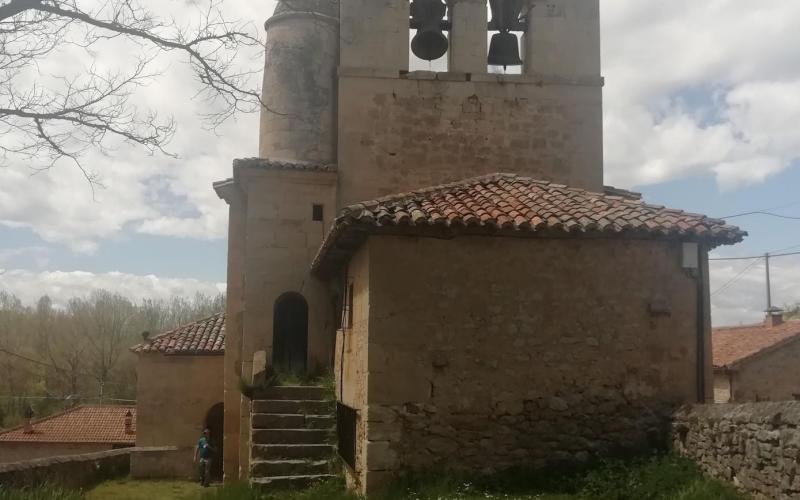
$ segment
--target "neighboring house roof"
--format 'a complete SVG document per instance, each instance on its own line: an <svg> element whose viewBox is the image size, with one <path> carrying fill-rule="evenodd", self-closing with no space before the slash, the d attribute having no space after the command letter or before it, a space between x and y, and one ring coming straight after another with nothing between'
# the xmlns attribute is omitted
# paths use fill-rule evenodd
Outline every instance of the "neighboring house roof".
<svg viewBox="0 0 800 500"><path fill-rule="evenodd" d="M714 329L712 334L713 362L715 368L735 368L740 364L760 354L770 352L800 338L800 321L794 320L770 328L765 324L751 325L747 326L718 328Z"/></svg>
<svg viewBox="0 0 800 500"><path fill-rule="evenodd" d="M158 353L170 355L220 355L225 353L225 313L217 313L207 318L181 326L172 330L155 336L142 343L131 348L133 352L138 354L151 353Z"/></svg>
<svg viewBox="0 0 800 500"><path fill-rule="evenodd" d="M32 422L33 433L26 433L24 425L0 432L0 442L73 443L101 443L135 445L136 415L136 408L132 406L93 406L85 405L72 408L62 412ZM127 432L125 426L125 419L128 412L132 413L132 424L131 431Z"/></svg>
<svg viewBox="0 0 800 500"><path fill-rule="evenodd" d="M604 236L638 238L670 238L688 241L702 241L713 247L740 242L746 233L724 221L643 203L637 193L610 188L603 193L591 192L518 175L501 173L489 175L356 204L343 209L325 240L313 264L313 269L324 274L326 270L335 268L361 244L368 233L441 234L492 234L516 236Z"/></svg>

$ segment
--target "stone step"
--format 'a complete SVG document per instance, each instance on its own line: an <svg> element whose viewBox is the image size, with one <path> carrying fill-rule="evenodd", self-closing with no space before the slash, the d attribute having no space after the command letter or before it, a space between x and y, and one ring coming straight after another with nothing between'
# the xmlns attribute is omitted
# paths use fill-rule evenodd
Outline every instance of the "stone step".
<svg viewBox="0 0 800 500"><path fill-rule="evenodd" d="M333 401L303 400L282 400L254 399L252 402L252 413L273 414L292 414L315 415L332 415L334 411L335 406Z"/></svg>
<svg viewBox="0 0 800 500"><path fill-rule="evenodd" d="M250 463L251 477L273 477L290 476L323 475L331 472L331 463L327 460L318 460L314 461L310 460L290 459L292 460L256 460Z"/></svg>
<svg viewBox="0 0 800 500"><path fill-rule="evenodd" d="M253 413L251 416L251 425L253 429L301 429L305 428L316 429L332 429L335 425L335 417L328 415L279 414Z"/></svg>
<svg viewBox="0 0 800 500"><path fill-rule="evenodd" d="M306 415L306 427L313 429L335 429L336 424L336 420L335 416L331 415Z"/></svg>
<svg viewBox="0 0 800 500"><path fill-rule="evenodd" d="M251 436L253 444L323 444L332 442L334 437L334 431L323 429L253 429Z"/></svg>
<svg viewBox="0 0 800 500"><path fill-rule="evenodd" d="M330 444L273 444L259 445L257 444L252 446L251 452L254 460L294 459L319 459L331 457L335 454L335 447Z"/></svg>
<svg viewBox="0 0 800 500"><path fill-rule="evenodd" d="M250 483L254 486L267 486L271 488L284 489L299 489L306 488L315 483L332 479L336 476L327 474L319 475L282 476L265 478L251 478Z"/></svg>
<svg viewBox="0 0 800 500"><path fill-rule="evenodd" d="M279 400L303 400L324 401L329 399L329 390L324 387L316 386L275 386L258 390L254 394L254 399Z"/></svg>

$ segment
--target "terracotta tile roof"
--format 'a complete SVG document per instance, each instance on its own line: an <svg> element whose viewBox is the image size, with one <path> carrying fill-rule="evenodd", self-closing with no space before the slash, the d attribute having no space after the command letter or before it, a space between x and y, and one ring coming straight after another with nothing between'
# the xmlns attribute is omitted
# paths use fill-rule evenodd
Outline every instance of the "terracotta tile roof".
<svg viewBox="0 0 800 500"><path fill-rule="evenodd" d="M217 313L207 318L181 326L172 330L153 337L141 344L132 347L131 351L138 354L149 353L160 353L170 355L219 355L224 354L225 346L225 313Z"/></svg>
<svg viewBox="0 0 800 500"><path fill-rule="evenodd" d="M494 174L356 204L342 209L313 264L313 270L323 274L336 267L361 243L368 233L456 234L460 233L523 236L602 236L636 238L670 238L688 241L702 241L712 247L740 242L747 233L720 220L643 203L637 193L609 188L602 194L512 174Z"/></svg>
<svg viewBox="0 0 800 500"><path fill-rule="evenodd" d="M67 410L32 422L34 433L25 433L24 425L0 432L0 442L78 443L102 443L135 445L136 415L136 408L132 406L78 406ZM133 420L132 433L127 433L125 427L125 416L128 411L132 413Z"/></svg>
<svg viewBox="0 0 800 500"><path fill-rule="evenodd" d="M322 172L336 172L338 167L334 164L328 164L320 162L311 162L295 161L277 160L262 158L244 158L242 159L235 159L233 162L233 168L257 168L269 170L284 170Z"/></svg>
<svg viewBox="0 0 800 500"><path fill-rule="evenodd" d="M712 333L713 363L716 368L732 368L758 354L764 353L780 347L789 342L800 339L800 320L793 320L774 327L768 327L764 324L737 327L715 328Z"/></svg>

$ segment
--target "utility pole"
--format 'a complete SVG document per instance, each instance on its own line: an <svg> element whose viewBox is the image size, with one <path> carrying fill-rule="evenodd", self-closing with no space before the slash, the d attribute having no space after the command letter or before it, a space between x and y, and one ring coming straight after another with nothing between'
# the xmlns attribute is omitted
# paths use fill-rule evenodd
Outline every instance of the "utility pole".
<svg viewBox="0 0 800 500"><path fill-rule="evenodd" d="M770 254L766 252L765 256L766 270L766 282L767 304L767 311L769 314L772 310L771 282L770 273Z"/></svg>

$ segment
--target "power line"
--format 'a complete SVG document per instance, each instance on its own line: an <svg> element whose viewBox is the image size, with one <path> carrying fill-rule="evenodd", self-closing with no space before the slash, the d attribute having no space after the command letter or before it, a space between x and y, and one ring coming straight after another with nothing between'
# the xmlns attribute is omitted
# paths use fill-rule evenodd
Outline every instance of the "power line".
<svg viewBox="0 0 800 500"><path fill-rule="evenodd" d="M726 217L721 217L721 219L728 220L734 218L746 216L751 215L762 215L774 217L783 219L796 220L800 220L800 216L791 216L764 211L755 211Z"/></svg>
<svg viewBox="0 0 800 500"><path fill-rule="evenodd" d="M712 292L710 296L712 297L728 289L740 279L760 261L753 261L735 276L727 282Z"/></svg>
<svg viewBox="0 0 800 500"><path fill-rule="evenodd" d="M33 359L8 350L0 347L0 352L8 355L14 357L21 359L28 362L33 363L38 365L55 369L61 371L62 369L50 364Z"/></svg>
<svg viewBox="0 0 800 500"><path fill-rule="evenodd" d="M784 217L777 214L772 214L771 211L798 205L800 205L800 201L795 201L797 202L793 202L779 206L768 208L760 209L753 211L742 213L721 217L718 218L723 219L729 219L752 215L760 214L765 215L771 215L779 217ZM800 217L787 217L785 218L800 219Z"/></svg>
<svg viewBox="0 0 800 500"><path fill-rule="evenodd" d="M784 252L790 250L792 250L796 248L800 248L800 244L796 245L795 245L777 250L774 253Z"/></svg>
<svg viewBox="0 0 800 500"><path fill-rule="evenodd" d="M709 258L709 261L730 261L745 260L764 259L766 255L756 255L758 256L736 257L727 257L713 258ZM800 255L800 252L792 252L788 253L777 253L775 254L769 253L769 258L778 257L784 257L789 256ZM797 246L789 248L795 248L799 246L798 244Z"/></svg>
<svg viewBox="0 0 800 500"><path fill-rule="evenodd" d="M30 363L45 367L50 368L62 373L69 373L86 377L88 377L96 381L100 382L95 374L78 370L73 370L56 366L56 365L37 360L8 350L4 348L0 348L0 352L9 356L17 358ZM117 383L106 380L101 383L108 385L120 387L126 384Z"/></svg>

